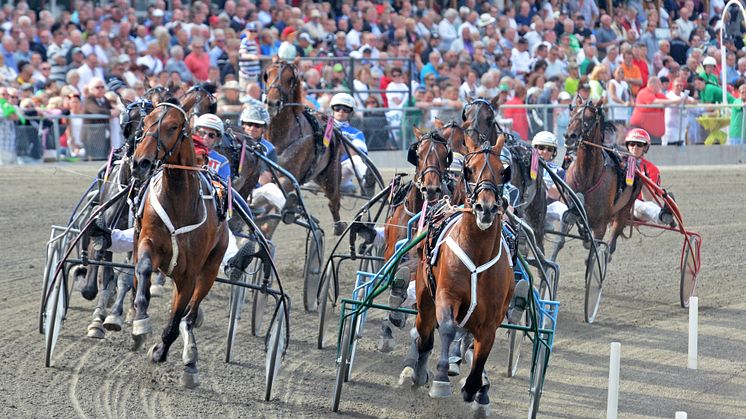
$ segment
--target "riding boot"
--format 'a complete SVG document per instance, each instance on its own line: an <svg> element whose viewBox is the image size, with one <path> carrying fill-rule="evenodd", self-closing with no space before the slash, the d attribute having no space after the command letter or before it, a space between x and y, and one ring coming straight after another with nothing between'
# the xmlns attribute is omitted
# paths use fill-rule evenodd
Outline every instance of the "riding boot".
<svg viewBox="0 0 746 419"><path fill-rule="evenodd" d="M401 266L395 274L391 284L391 291L389 297L389 306L392 308L400 308L406 299L407 297L407 289L409 284L411 272L409 266ZM391 324L401 329L406 325L406 314L398 311L389 311L389 320Z"/></svg>
<svg viewBox="0 0 746 419"><path fill-rule="evenodd" d="M579 208L575 205L573 201L569 201L569 205L568 210L563 213L562 218L562 222L569 225L573 225L577 223L578 217L580 216L580 212ZM580 205L584 206L584 195L581 193L577 193L577 197Z"/></svg>
<svg viewBox="0 0 746 419"><path fill-rule="evenodd" d="M287 194L286 199L286 203L281 212L282 221L286 224L292 224L297 220L298 216L298 207L300 200L297 194L293 190Z"/></svg>
<svg viewBox="0 0 746 419"><path fill-rule="evenodd" d="M375 192L376 180L375 176L371 170L367 170L363 178L362 191L362 195L368 198L374 197Z"/></svg>
<svg viewBox="0 0 746 419"><path fill-rule="evenodd" d="M664 204L658 216L659 222L665 225L669 225L671 228L675 228L677 225L673 215L673 213L667 202L664 201ZM673 194L666 192L666 196L667 195L674 199Z"/></svg>
<svg viewBox="0 0 746 419"><path fill-rule="evenodd" d="M111 246L112 242L111 236L112 232L107 226L103 216L98 216L91 225L89 233L94 250L98 251L102 251L107 249Z"/></svg>
<svg viewBox="0 0 746 419"><path fill-rule="evenodd" d="M526 279L522 279L516 283L514 293L508 311L508 319L511 324L519 324L526 308L528 304L528 294L530 286L529 282Z"/></svg>

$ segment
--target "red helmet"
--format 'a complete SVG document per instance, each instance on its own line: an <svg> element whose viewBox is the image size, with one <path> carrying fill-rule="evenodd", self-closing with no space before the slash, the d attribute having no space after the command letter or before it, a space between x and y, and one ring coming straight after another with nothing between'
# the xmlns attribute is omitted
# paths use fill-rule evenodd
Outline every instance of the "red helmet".
<svg viewBox="0 0 746 419"><path fill-rule="evenodd" d="M643 142L647 145L650 145L651 143L650 135L644 129L636 128L629 131L626 136L625 140L625 144L628 142Z"/></svg>

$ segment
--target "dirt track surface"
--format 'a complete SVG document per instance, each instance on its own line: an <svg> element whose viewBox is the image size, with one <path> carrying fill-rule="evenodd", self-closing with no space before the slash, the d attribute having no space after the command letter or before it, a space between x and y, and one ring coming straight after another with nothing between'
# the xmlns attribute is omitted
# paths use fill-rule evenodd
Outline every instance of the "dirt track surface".
<svg viewBox="0 0 746 419"><path fill-rule="evenodd" d="M103 341L84 337L93 305L75 293L50 368L44 368L44 340L37 330L39 295L42 282L45 243L51 223L63 223L94 174L96 166L80 165L1 167L0 231L2 236L0 316L3 332L0 342L0 417L333 417L331 402L335 372L335 351L331 344L324 350L316 350L317 315L303 312L301 283L304 235L299 227L281 225L276 237L280 273L293 299L290 345L271 402L264 402L264 340L248 335L248 315L242 319L233 364L223 363L228 320L228 287L217 283L205 305L205 325L196 331L202 386L192 391L180 388L181 344L178 340L165 364L153 365L145 360L145 351L132 352L129 325L120 333L109 332ZM630 240L621 240L609 269L597 322L589 326L583 320L584 248L578 243L570 243L559 256L562 269L559 291L561 305L557 336L541 403L541 417L597 418L605 416L610 342L621 341L621 366L620 417L673 417L676 411L687 411L690 418L721 418L746 417L746 305L744 287L746 222L742 216L746 203L746 167L676 168L663 170L664 185L675 192L689 229L700 232L704 240L698 295L700 299L699 370L687 370L687 312L678 305L680 235L667 233L657 237L644 237L636 231ZM437 401L427 397L427 389L398 389L396 383L408 337L399 330L397 350L387 355L376 351L379 313L367 323L365 338L361 341L351 382L344 386L340 413L351 417L469 417L472 409L462 403L456 391L450 399ZM505 378L506 338L501 331L488 364L493 417L525 417L528 400L528 368L524 358L517 377ZM167 301L161 297L150 304L155 331L146 348L154 343L166 321ZM330 216L321 197L310 197L312 212L320 217L327 234L327 252L332 245ZM363 203L345 200L346 220ZM342 286L344 296L351 292L351 276Z"/></svg>

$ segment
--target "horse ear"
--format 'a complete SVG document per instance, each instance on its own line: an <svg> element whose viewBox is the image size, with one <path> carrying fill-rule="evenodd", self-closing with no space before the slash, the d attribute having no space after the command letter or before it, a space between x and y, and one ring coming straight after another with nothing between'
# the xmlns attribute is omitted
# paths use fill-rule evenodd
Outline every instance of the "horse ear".
<svg viewBox="0 0 746 419"><path fill-rule="evenodd" d="M496 110L499 108L499 95L495 95L490 101L491 106Z"/></svg>
<svg viewBox="0 0 746 419"><path fill-rule="evenodd" d="M506 138L507 136L504 134L499 134L497 138L496 143L493 147L492 149L496 154L500 155L505 144Z"/></svg>
<svg viewBox="0 0 746 419"><path fill-rule="evenodd" d="M580 95L576 94L575 98L575 102L574 103L576 107L582 106L583 104L583 99Z"/></svg>
<svg viewBox="0 0 746 419"><path fill-rule="evenodd" d="M173 79L170 79L165 87L166 87L169 92L173 94L174 93L177 91L178 91L178 86L174 83Z"/></svg>
<svg viewBox="0 0 746 419"><path fill-rule="evenodd" d="M438 129L442 129L444 125L444 122L441 120L437 118L434 119L433 125Z"/></svg>
<svg viewBox="0 0 746 419"><path fill-rule="evenodd" d="M602 96L595 104L595 107L602 107L606 102L606 96Z"/></svg>
<svg viewBox="0 0 746 419"><path fill-rule="evenodd" d="M119 100L120 100L125 110L133 102L126 99L120 96L119 95Z"/></svg>
<svg viewBox="0 0 746 419"><path fill-rule="evenodd" d="M415 136L418 140L422 137L423 133L421 129L419 127L415 126L413 127L413 131L415 135Z"/></svg>

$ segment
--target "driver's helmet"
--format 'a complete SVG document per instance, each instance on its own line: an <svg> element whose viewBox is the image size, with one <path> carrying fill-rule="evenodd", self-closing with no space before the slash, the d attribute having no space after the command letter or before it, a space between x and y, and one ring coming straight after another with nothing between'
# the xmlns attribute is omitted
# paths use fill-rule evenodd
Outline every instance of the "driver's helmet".
<svg viewBox="0 0 746 419"><path fill-rule="evenodd" d="M650 136L646 130L640 128L636 128L629 131L625 138L625 144L629 142L643 142L647 145L651 145L651 140Z"/></svg>
<svg viewBox="0 0 746 419"><path fill-rule="evenodd" d="M535 135L531 143L532 147L535 147L539 145L555 147L553 148L557 149L558 145L558 141L556 137L552 132L546 131L541 131Z"/></svg>
<svg viewBox="0 0 746 419"><path fill-rule="evenodd" d="M217 116L213 114L207 113L199 116L195 124L195 129L202 127L213 129L219 132L220 136L222 136L224 132L224 124L222 120Z"/></svg>

